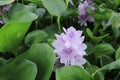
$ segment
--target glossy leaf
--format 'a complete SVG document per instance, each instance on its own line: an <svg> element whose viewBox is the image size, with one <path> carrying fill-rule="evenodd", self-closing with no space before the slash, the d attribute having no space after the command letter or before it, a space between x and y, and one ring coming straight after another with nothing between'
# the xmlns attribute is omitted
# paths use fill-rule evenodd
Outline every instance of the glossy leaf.
<svg viewBox="0 0 120 80"><path fill-rule="evenodd" d="M95 57L100 57L106 55L111 54L115 52L115 50L110 44L106 43L102 43L97 45L94 47L93 53L97 56Z"/></svg>
<svg viewBox="0 0 120 80"><path fill-rule="evenodd" d="M59 68L56 70L56 80L91 80L91 76L90 75L86 70L81 68L82 67L74 66L65 66L67 67Z"/></svg>
<svg viewBox="0 0 120 80"><path fill-rule="evenodd" d="M57 26L58 28L57 24L53 24L49 26L44 29L44 31L46 31L50 37L56 36L54 35L58 33L58 29Z"/></svg>
<svg viewBox="0 0 120 80"><path fill-rule="evenodd" d="M6 16L5 14L3 15L2 16L3 21L6 23L11 21L12 20L23 22L26 22L31 21L37 18L38 16L32 12L35 10L36 6L32 5L24 5L19 3L14 5L13 5L8 12L8 13ZM23 19L23 20L22 21L22 19Z"/></svg>
<svg viewBox="0 0 120 80"><path fill-rule="evenodd" d="M36 30L32 32L31 32L26 36L25 40L25 44L30 45L34 43L38 43L45 40L48 36L48 35L45 31L41 30Z"/></svg>
<svg viewBox="0 0 120 80"><path fill-rule="evenodd" d="M10 10L9 9L8 15L11 16L18 12L23 11L33 12L36 8L36 5L25 5L18 3L14 5L13 5Z"/></svg>
<svg viewBox="0 0 120 80"><path fill-rule="evenodd" d="M100 70L108 70L106 69L110 70L115 69L120 69L120 59L119 59L115 61L102 67Z"/></svg>
<svg viewBox="0 0 120 80"><path fill-rule="evenodd" d="M10 63L3 65L5 66L0 67L0 80L35 80L36 75L37 73L37 69L36 65L32 62L28 60L18 60L16 61L17 60L13 61Z"/></svg>
<svg viewBox="0 0 120 80"><path fill-rule="evenodd" d="M64 0L42 0L44 6L48 11L49 13L55 16L59 16L60 17L62 13L66 10L66 6ZM53 4L54 1L55 4Z"/></svg>
<svg viewBox="0 0 120 80"><path fill-rule="evenodd" d="M31 22L24 23L18 22L10 22L6 24L0 29L0 52L14 52L14 50L16 50L18 46L21 42L26 32L30 26Z"/></svg>
<svg viewBox="0 0 120 80"><path fill-rule="evenodd" d="M34 20L37 19L38 16L35 14L31 12L25 11L22 11L18 12L15 14L11 16L11 20L14 21L25 22L29 22Z"/></svg>
<svg viewBox="0 0 120 80"><path fill-rule="evenodd" d="M52 72L53 66L54 68L55 58L55 53L53 53L53 49L47 44L46 43L42 43L40 44L33 44L28 51L21 55L21 57L20 55L18 59L21 58L26 58L34 62L35 63L36 63L38 70L38 71L37 75L36 80L49 80L50 76Z"/></svg>

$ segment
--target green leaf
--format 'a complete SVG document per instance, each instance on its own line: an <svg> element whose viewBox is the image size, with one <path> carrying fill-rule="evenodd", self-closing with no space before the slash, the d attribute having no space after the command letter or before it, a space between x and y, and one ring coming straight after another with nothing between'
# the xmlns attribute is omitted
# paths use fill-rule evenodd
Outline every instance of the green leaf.
<svg viewBox="0 0 120 80"><path fill-rule="evenodd" d="M39 18L42 19L46 11L44 8L39 8L37 9L33 12L37 15L39 15Z"/></svg>
<svg viewBox="0 0 120 80"><path fill-rule="evenodd" d="M37 75L36 80L49 80L50 76L52 72L53 66L54 68L55 58L55 53L53 53L53 48L51 48L48 44L44 43L40 43L42 44L33 44L28 51L18 57L18 59L21 58L27 58L29 60L34 61L32 62L36 63L38 70L38 71Z"/></svg>
<svg viewBox="0 0 120 80"><path fill-rule="evenodd" d="M87 66L86 69L92 76L92 73L99 69L97 66L91 65L89 66ZM104 75L101 70L100 72L99 70L98 74L97 72L94 78L94 80L104 80Z"/></svg>
<svg viewBox="0 0 120 80"><path fill-rule="evenodd" d="M116 60L119 59L120 59L120 47L119 47L116 52L115 56Z"/></svg>
<svg viewBox="0 0 120 80"><path fill-rule="evenodd" d="M92 43L88 42L86 44L87 46L86 53L89 54L93 53L93 49L94 47Z"/></svg>
<svg viewBox="0 0 120 80"><path fill-rule="evenodd" d="M91 80L91 77L89 73L84 69L80 67L76 66L65 66L67 67L59 68L56 70L56 80Z"/></svg>
<svg viewBox="0 0 120 80"><path fill-rule="evenodd" d="M2 66L6 60L4 58L0 58L0 66Z"/></svg>
<svg viewBox="0 0 120 80"><path fill-rule="evenodd" d="M120 37L120 14L118 13L113 13L112 24L112 29L116 39Z"/></svg>
<svg viewBox="0 0 120 80"><path fill-rule="evenodd" d="M38 43L45 40L48 36L48 35L45 31L41 30L36 30L31 32L26 36L25 40L25 44L30 45L32 45L34 43Z"/></svg>
<svg viewBox="0 0 120 80"><path fill-rule="evenodd" d="M8 12L8 14L6 14L2 15L2 19L3 19L5 23L10 22L12 20L24 22L35 20L38 16L36 14L32 13L35 9L37 7L34 5L24 5L19 3L14 5L13 5Z"/></svg>
<svg viewBox="0 0 120 80"><path fill-rule="evenodd" d="M13 5L10 10L9 9L8 15L11 16L18 12L23 11L33 12L36 8L36 5L25 5L18 3L14 5Z"/></svg>
<svg viewBox="0 0 120 80"><path fill-rule="evenodd" d="M102 36L97 36L99 37L94 36L92 32L88 27L86 30L86 31L88 35L91 39L94 44L98 44L101 40L109 35L110 34L106 34Z"/></svg>
<svg viewBox="0 0 120 80"><path fill-rule="evenodd" d="M68 5L71 0L65 0L66 1L66 5L68 8Z"/></svg>
<svg viewBox="0 0 120 80"><path fill-rule="evenodd" d="M115 61L102 67L100 70L108 70L106 69L110 70L115 69L120 69L120 59L119 59Z"/></svg>
<svg viewBox="0 0 120 80"><path fill-rule="evenodd" d="M0 6L6 5L11 3L15 1L16 0L0 0Z"/></svg>
<svg viewBox="0 0 120 80"><path fill-rule="evenodd" d="M30 26L31 22L24 23L18 22L10 22L6 24L0 29L0 52L14 52L15 49L16 51L16 49L21 42L26 32Z"/></svg>
<svg viewBox="0 0 120 80"><path fill-rule="evenodd" d="M108 64L114 61L111 57L107 56L102 56L102 59L101 57L100 62L101 66L103 66Z"/></svg>
<svg viewBox="0 0 120 80"><path fill-rule="evenodd" d="M64 0L42 0L43 2L44 7L48 10L49 13L55 16L59 16L60 17L62 13L66 10L66 6Z"/></svg>
<svg viewBox="0 0 120 80"><path fill-rule="evenodd" d="M39 17L35 14L31 12L27 11L21 11L19 12L18 12L15 14L11 16L10 16L12 21L27 22L29 22L34 20L38 18Z"/></svg>
<svg viewBox="0 0 120 80"><path fill-rule="evenodd" d="M11 63L6 64L1 67L0 68L0 80L35 80L36 75L37 73L37 69L36 65L32 62L28 60L14 60L16 61L12 61Z"/></svg>
<svg viewBox="0 0 120 80"><path fill-rule="evenodd" d="M94 78L95 74L99 72L100 71L107 70L120 69L120 59L119 59L115 61L106 65L101 68L97 70L92 74L92 78Z"/></svg>
<svg viewBox="0 0 120 80"><path fill-rule="evenodd" d="M53 24L49 26L44 29L44 31L46 31L50 37L52 37L56 35L54 34L58 34L58 30L57 26L58 28L57 24Z"/></svg>
<svg viewBox="0 0 120 80"><path fill-rule="evenodd" d="M107 12L101 13L97 13L93 14L94 17L96 21L102 21L107 20L111 17L111 13L106 11Z"/></svg>
<svg viewBox="0 0 120 80"><path fill-rule="evenodd" d="M35 3L38 3L42 0L25 0L27 1Z"/></svg>
<svg viewBox="0 0 120 80"><path fill-rule="evenodd" d="M77 8L72 8L65 10L62 14L62 16L65 18L71 17L69 16L74 16L74 17L78 16L78 13Z"/></svg>
<svg viewBox="0 0 120 80"><path fill-rule="evenodd" d="M115 1L115 5L118 6L119 6L120 2L120 0L113 0Z"/></svg>
<svg viewBox="0 0 120 80"><path fill-rule="evenodd" d="M115 52L115 50L110 44L106 43L102 43L97 45L94 47L93 53L94 53L97 58L98 56L98 58L103 56L106 55L111 54Z"/></svg>

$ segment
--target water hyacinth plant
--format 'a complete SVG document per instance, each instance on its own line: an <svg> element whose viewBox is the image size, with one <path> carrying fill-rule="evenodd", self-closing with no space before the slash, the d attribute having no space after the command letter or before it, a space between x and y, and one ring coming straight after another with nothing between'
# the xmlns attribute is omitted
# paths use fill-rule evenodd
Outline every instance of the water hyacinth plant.
<svg viewBox="0 0 120 80"><path fill-rule="evenodd" d="M120 80L120 29L119 31L120 25L120 0L0 0L0 80Z"/></svg>

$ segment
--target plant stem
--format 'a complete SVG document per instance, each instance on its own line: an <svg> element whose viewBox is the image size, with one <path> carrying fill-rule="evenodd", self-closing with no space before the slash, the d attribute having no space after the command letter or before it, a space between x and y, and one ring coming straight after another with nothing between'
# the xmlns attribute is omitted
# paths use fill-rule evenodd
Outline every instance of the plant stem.
<svg viewBox="0 0 120 80"><path fill-rule="evenodd" d="M69 1L67 0L66 1L66 8L68 8Z"/></svg>
<svg viewBox="0 0 120 80"><path fill-rule="evenodd" d="M36 29L37 31L38 25L38 20L39 19L35 20Z"/></svg>
<svg viewBox="0 0 120 80"><path fill-rule="evenodd" d="M98 31L99 24L97 23L94 24L93 34L96 34Z"/></svg>
<svg viewBox="0 0 120 80"><path fill-rule="evenodd" d="M57 17L57 18L58 30L60 34L61 32L61 28L60 21L60 17Z"/></svg>
<svg viewBox="0 0 120 80"><path fill-rule="evenodd" d="M24 4L24 0L22 0L23 5Z"/></svg>
<svg viewBox="0 0 120 80"><path fill-rule="evenodd" d="M95 74L102 69L100 69L96 70L93 74L92 72L92 80L94 80Z"/></svg>
<svg viewBox="0 0 120 80"><path fill-rule="evenodd" d="M20 1L16 0L16 4L17 3Z"/></svg>
<svg viewBox="0 0 120 80"><path fill-rule="evenodd" d="M119 73L117 75L114 80L118 80L118 79L120 75L120 70Z"/></svg>
<svg viewBox="0 0 120 80"><path fill-rule="evenodd" d="M51 25L53 22L53 15L51 15Z"/></svg>

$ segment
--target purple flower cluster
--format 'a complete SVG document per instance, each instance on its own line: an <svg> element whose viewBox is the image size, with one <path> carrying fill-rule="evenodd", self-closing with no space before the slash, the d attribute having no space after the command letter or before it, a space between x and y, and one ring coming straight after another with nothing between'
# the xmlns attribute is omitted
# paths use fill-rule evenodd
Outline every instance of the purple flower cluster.
<svg viewBox="0 0 120 80"><path fill-rule="evenodd" d="M95 12L95 8L93 3L92 0L88 0L84 1L84 3L80 3L78 7L79 11L79 14L78 19L80 20L77 22L81 24L81 26L85 25L83 26L87 26L87 21L91 22L95 22L94 21L93 15L92 17L89 13L88 15L87 9L88 7L92 10L90 11L94 13Z"/></svg>
<svg viewBox="0 0 120 80"><path fill-rule="evenodd" d="M9 10L12 6L12 4L7 4L9 5L4 5L0 10L0 15L6 13L8 10L9 12Z"/></svg>
<svg viewBox="0 0 120 80"><path fill-rule="evenodd" d="M85 37L84 36L80 36L82 35L82 31L77 30L73 27L68 28L67 31L64 27L63 29L65 33L60 34L62 35L57 35L57 34L55 35L57 39L57 40L54 41L53 44L52 44L55 49L54 51L57 55L60 61L60 63L62 63L66 65L78 65L82 67L82 66L86 61L83 56L86 54L85 50L87 47L83 42Z"/></svg>
<svg viewBox="0 0 120 80"><path fill-rule="evenodd" d="M7 13L8 10L9 12L9 10L12 6L12 4L7 4L9 5L4 5L4 6L0 8L0 15ZM4 24L4 22L0 17L0 24Z"/></svg>

